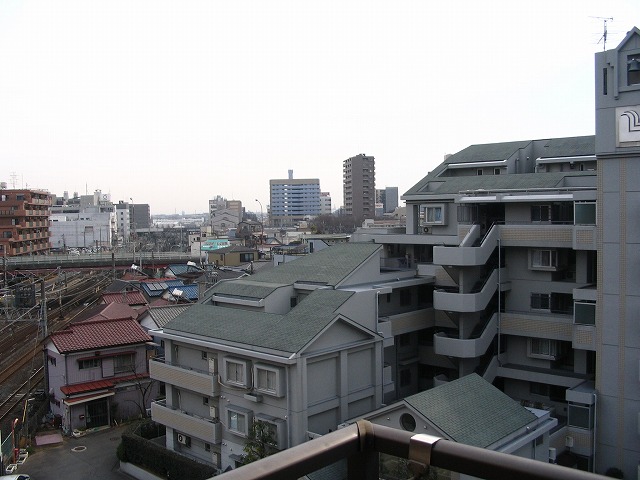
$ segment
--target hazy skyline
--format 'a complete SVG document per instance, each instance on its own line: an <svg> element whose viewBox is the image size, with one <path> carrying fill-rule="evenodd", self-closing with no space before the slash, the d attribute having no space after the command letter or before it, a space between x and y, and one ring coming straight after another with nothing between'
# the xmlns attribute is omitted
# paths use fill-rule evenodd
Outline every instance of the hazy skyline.
<svg viewBox="0 0 640 480"><path fill-rule="evenodd" d="M269 179L286 178L290 168L296 178L319 178L321 189L331 193L334 209L342 204L342 160L362 152L376 158L376 187L397 186L401 195L443 160L444 156L472 144L594 134L594 54L602 49L603 17L609 17L607 48L614 48L634 25L640 25L640 4L637 0L537 2L477 1L440 2L414 1L391 2L222 1L42 1L2 0L0 8L0 180L17 187L44 188L58 195L100 191L111 194L113 201L133 199L135 203L149 203L152 214L207 212L209 199L219 195L240 201L251 212L269 204Z"/></svg>

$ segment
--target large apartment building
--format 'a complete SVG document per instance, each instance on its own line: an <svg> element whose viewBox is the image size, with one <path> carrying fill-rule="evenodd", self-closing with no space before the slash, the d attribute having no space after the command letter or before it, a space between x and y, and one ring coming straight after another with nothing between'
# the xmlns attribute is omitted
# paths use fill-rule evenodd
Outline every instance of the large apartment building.
<svg viewBox="0 0 640 480"><path fill-rule="evenodd" d="M300 222L317 216L321 214L321 195L319 179L293 179L293 170L288 170L288 178L284 179L271 179L269 183L270 185L270 196L269 217L270 225L277 228L281 227L292 226Z"/></svg>
<svg viewBox="0 0 640 480"><path fill-rule="evenodd" d="M389 319L397 319L400 330L422 318L426 305L422 305L416 290L432 282L431 278L415 278L415 272L405 268L385 268L385 250L378 244L343 243L242 279L219 282L208 292L208 296L159 329L149 332L164 345L165 358L150 361L151 377L165 383L166 399L152 403L152 418L167 427L166 447L210 463L221 469L239 465L252 422L260 420L270 425L280 449L291 447L336 429L342 422L381 407L384 396L396 398L393 365L383 363L383 348L392 341ZM386 341L378 321L380 315L386 320Z"/></svg>
<svg viewBox="0 0 640 480"><path fill-rule="evenodd" d="M374 218L375 214L376 190L375 189L375 160L373 156L368 156L364 154L359 154L343 161L343 188L344 214L353 216L357 219Z"/></svg>
<svg viewBox="0 0 640 480"><path fill-rule="evenodd" d="M0 189L0 256L18 256L48 254L51 248L49 225L50 209L52 202L52 195L46 191L26 189L6 189Z"/></svg>

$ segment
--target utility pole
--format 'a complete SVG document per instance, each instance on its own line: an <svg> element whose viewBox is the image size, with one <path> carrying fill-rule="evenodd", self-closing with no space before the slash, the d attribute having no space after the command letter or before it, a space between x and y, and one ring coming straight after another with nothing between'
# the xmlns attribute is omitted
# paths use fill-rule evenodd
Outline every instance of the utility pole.
<svg viewBox="0 0 640 480"><path fill-rule="evenodd" d="M45 290L45 281L41 279L41 319L43 335L43 338L46 338L48 336L47 321L47 308Z"/></svg>

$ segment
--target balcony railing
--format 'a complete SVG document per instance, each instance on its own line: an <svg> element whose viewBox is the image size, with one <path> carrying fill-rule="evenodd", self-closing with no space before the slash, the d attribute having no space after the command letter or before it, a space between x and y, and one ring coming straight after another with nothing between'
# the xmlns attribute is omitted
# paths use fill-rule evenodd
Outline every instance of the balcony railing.
<svg viewBox="0 0 640 480"><path fill-rule="evenodd" d="M431 466L441 468L480 478L495 479L516 478L520 480L593 480L607 478L591 473L462 444L427 435L413 433L373 424L367 421L360 421L354 424L271 456L220 475L221 479L263 480L268 479L293 480L342 460L347 460L348 480L377 480L379 476L379 452L409 460L409 468L417 478Z"/></svg>

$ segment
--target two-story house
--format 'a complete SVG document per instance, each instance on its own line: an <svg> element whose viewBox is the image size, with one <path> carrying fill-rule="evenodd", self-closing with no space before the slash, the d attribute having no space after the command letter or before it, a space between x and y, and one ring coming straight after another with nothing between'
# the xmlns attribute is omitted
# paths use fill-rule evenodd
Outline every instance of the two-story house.
<svg viewBox="0 0 640 480"><path fill-rule="evenodd" d="M44 349L47 381L52 413L61 418L63 431L68 432L111 425L115 421L145 414L155 390L148 373L147 345L152 339L133 318L122 319L93 319L73 324L65 330L53 333L49 336Z"/></svg>

